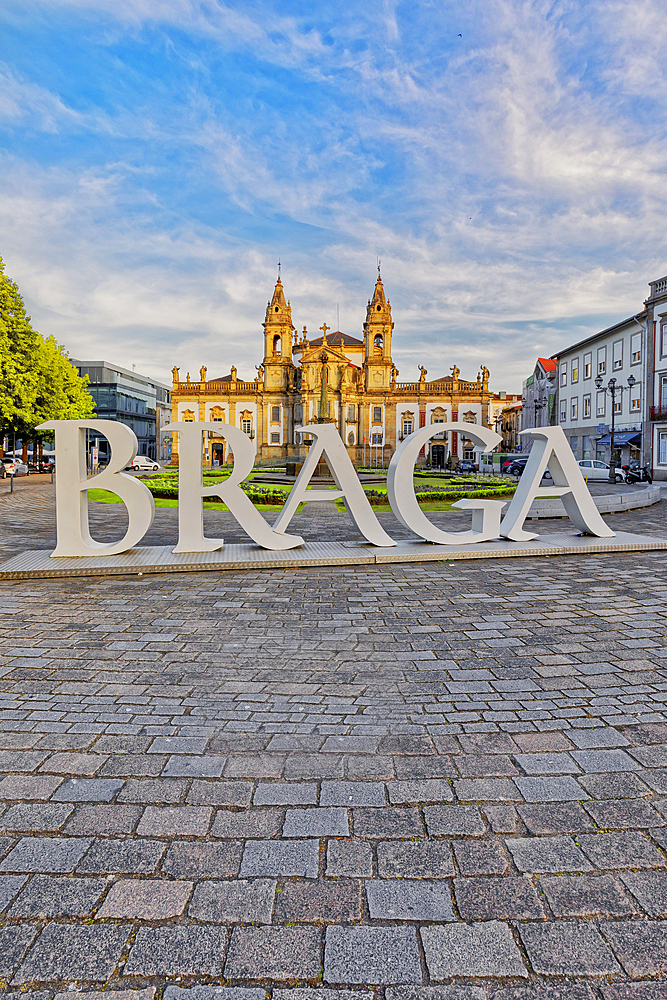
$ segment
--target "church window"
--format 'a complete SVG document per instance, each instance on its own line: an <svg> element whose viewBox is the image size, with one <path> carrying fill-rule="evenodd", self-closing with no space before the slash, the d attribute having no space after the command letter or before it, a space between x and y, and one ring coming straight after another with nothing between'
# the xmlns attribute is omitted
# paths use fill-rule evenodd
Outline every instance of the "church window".
<svg viewBox="0 0 667 1000"><path fill-rule="evenodd" d="M375 424L382 423L382 406L373 406L373 423Z"/></svg>
<svg viewBox="0 0 667 1000"><path fill-rule="evenodd" d="M376 311L381 311L381 305L378 304L376 308L378 310Z"/></svg>
<svg viewBox="0 0 667 1000"><path fill-rule="evenodd" d="M224 422L224 411L218 406L212 408L211 413L211 421L216 422Z"/></svg>
<svg viewBox="0 0 667 1000"><path fill-rule="evenodd" d="M348 409L347 418L348 422L354 422L356 413L355 408L355 404L348 404Z"/></svg>
<svg viewBox="0 0 667 1000"><path fill-rule="evenodd" d="M472 423L476 423L476 414L472 411L467 411L463 416L463 422Z"/></svg>
<svg viewBox="0 0 667 1000"><path fill-rule="evenodd" d="M295 421L300 422L303 418L303 408L301 403L295 405L294 416Z"/></svg>
<svg viewBox="0 0 667 1000"><path fill-rule="evenodd" d="M245 418L242 420L242 424L241 428L244 433L249 435L252 431L252 423L251 419Z"/></svg>
<svg viewBox="0 0 667 1000"><path fill-rule="evenodd" d="M276 432L272 432L274 433L271 433L271 444L279 444L280 442L280 434Z"/></svg>
<svg viewBox="0 0 667 1000"><path fill-rule="evenodd" d="M271 408L271 423L280 423L280 405L273 405Z"/></svg>
<svg viewBox="0 0 667 1000"><path fill-rule="evenodd" d="M382 433L373 433L371 441L372 445L382 445Z"/></svg>
<svg viewBox="0 0 667 1000"><path fill-rule="evenodd" d="M348 444L353 446L354 442L354 434L355 433L351 432L348 435Z"/></svg>
<svg viewBox="0 0 667 1000"><path fill-rule="evenodd" d="M273 337L273 353L276 357L281 355L281 338L278 334Z"/></svg>
<svg viewBox="0 0 667 1000"><path fill-rule="evenodd" d="M186 409L183 413L182 417L184 422L195 422L195 415L192 410Z"/></svg>
<svg viewBox="0 0 667 1000"><path fill-rule="evenodd" d="M276 313L279 312L279 307L277 306L276 305L275 310Z"/></svg>
<svg viewBox="0 0 667 1000"><path fill-rule="evenodd" d="M383 348L383 338L381 334L376 334L374 341L374 353L381 356Z"/></svg>
<svg viewBox="0 0 667 1000"><path fill-rule="evenodd" d="M406 437L413 433L413 422L412 418L403 418L403 436Z"/></svg>

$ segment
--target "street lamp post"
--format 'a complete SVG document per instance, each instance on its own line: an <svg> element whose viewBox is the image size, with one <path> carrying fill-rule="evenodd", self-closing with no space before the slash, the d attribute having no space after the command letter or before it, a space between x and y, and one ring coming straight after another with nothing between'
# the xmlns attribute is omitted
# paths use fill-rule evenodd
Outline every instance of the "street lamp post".
<svg viewBox="0 0 667 1000"><path fill-rule="evenodd" d="M548 402L548 399L544 397L534 398L533 404L534 410L534 426L537 427L538 426L537 419L538 412L546 406Z"/></svg>
<svg viewBox="0 0 667 1000"><path fill-rule="evenodd" d="M622 397L622 393L626 387L618 383L616 379L612 377L608 382L607 386L603 386L603 379L599 374L595 381L596 388L604 392L610 396L612 404L611 423L610 440L611 450L609 476L609 482L616 483L615 460L614 450L615 442L615 400L616 396ZM627 388L630 392L632 388L636 383L636 380L632 374L627 378Z"/></svg>

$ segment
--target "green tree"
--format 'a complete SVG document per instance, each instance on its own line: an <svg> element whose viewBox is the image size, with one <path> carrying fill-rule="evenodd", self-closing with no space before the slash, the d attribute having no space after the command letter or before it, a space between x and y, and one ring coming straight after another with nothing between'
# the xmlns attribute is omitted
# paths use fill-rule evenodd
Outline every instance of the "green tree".
<svg viewBox="0 0 667 1000"><path fill-rule="evenodd" d="M82 419L94 414L94 402L87 389L88 378L82 378L71 364L64 348L56 343L53 337L43 338L32 326L17 284L4 274L4 262L0 256L0 438L10 431L25 439L32 435L37 424L50 419Z"/></svg>

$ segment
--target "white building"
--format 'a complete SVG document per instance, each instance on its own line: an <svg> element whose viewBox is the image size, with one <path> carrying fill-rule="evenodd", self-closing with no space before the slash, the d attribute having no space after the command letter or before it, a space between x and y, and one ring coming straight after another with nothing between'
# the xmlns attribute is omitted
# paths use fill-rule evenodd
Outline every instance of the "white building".
<svg viewBox="0 0 667 1000"><path fill-rule="evenodd" d="M644 444L645 462L652 461L653 476L657 480L667 480L667 276L650 282L650 294L645 303L646 311L647 342L646 346L647 382L647 413L644 428Z"/></svg>
<svg viewBox="0 0 667 1000"><path fill-rule="evenodd" d="M618 466L633 460L650 461L650 456L642 456L642 434L645 417L646 384L645 333L646 310L583 340L551 357L558 362L558 420L577 459L598 459L609 464L611 457L611 439L612 411L615 431L615 459ZM613 399L603 390L613 378L616 385L625 387ZM626 381L631 375L636 381L630 390ZM602 378L603 388L597 389L595 379Z"/></svg>

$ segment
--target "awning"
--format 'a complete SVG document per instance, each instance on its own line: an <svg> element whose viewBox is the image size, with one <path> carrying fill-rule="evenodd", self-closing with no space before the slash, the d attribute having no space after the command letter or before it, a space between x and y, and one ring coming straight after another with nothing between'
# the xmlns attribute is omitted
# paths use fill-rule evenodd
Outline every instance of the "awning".
<svg viewBox="0 0 667 1000"><path fill-rule="evenodd" d="M614 441L615 447L621 447L630 444L639 444L641 440L641 436L640 432L634 431L629 431L625 432L616 432L614 436ZM597 446L610 446L611 442L611 435L609 434L597 440Z"/></svg>

